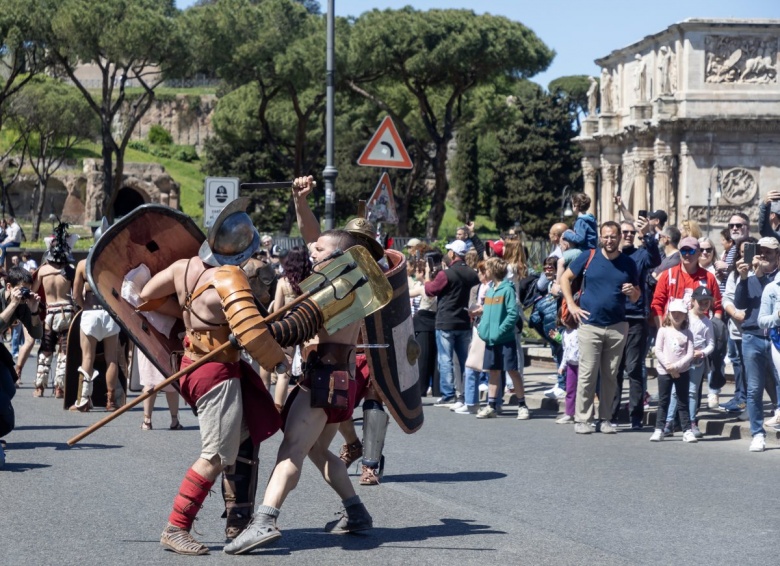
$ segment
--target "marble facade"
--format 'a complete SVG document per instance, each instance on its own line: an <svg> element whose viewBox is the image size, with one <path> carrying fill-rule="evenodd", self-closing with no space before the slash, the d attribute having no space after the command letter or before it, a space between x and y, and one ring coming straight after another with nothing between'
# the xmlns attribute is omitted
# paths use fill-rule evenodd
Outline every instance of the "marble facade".
<svg viewBox="0 0 780 566"><path fill-rule="evenodd" d="M577 141L583 149L582 166L585 192L591 196L599 222L618 217L613 198L619 194L631 211L666 209L671 223L678 224L687 217L698 220L704 230L714 234L725 226L733 211L745 211L756 221L760 196L773 189L780 191L780 20L688 19L595 61L601 67L599 112L589 112Z"/></svg>

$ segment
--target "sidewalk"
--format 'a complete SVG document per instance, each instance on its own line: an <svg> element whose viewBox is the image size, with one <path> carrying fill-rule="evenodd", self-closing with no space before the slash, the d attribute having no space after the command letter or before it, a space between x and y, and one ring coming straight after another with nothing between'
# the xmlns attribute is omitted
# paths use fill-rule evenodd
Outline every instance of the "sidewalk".
<svg viewBox="0 0 780 566"><path fill-rule="evenodd" d="M524 371L525 398L527 406L533 411L540 411L563 414L565 409L565 401L544 397L544 391L554 386L557 382L554 369L533 364ZM702 404L699 411L699 427L706 437L718 437L734 439L751 439L749 421L739 421L738 414L709 409L707 405L707 389L705 384L702 397ZM627 430L629 421L626 405L628 401L628 384L627 379L624 383L623 397L618 424L620 429ZM655 427L657 402L651 401L650 408L644 411L644 424L649 435ZM765 427L767 445L780 446L780 433L771 427ZM729 382L721 389L720 402L724 403L732 398L734 390L734 382ZM647 388L653 399L657 399L657 380L650 375L647 382ZM765 420L773 415L774 409L765 394L764 405ZM505 406L517 404L515 395L505 395L504 402ZM682 435L679 431L675 435Z"/></svg>

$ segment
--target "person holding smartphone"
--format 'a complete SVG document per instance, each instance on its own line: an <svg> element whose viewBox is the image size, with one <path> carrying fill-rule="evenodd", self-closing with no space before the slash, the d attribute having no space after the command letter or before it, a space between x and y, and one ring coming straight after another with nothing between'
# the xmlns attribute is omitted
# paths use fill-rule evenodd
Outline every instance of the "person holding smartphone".
<svg viewBox="0 0 780 566"><path fill-rule="evenodd" d="M759 207L759 218L758 222L759 232L762 237L773 237L780 241L780 190L773 190L768 192L762 201Z"/></svg>

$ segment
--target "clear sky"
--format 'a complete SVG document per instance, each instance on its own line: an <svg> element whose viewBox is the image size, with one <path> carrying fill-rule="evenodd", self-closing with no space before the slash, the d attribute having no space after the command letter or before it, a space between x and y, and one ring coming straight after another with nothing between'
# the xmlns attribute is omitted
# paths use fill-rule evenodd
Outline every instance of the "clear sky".
<svg viewBox="0 0 780 566"><path fill-rule="evenodd" d="M436 8L460 8L504 16L528 26L549 46L558 53L548 70L532 78L546 87L551 80L564 75L585 74L597 75L599 71L593 60L608 54L613 50L629 45L647 36L661 31L670 25L688 18L767 18L780 19L780 0L651 0L646 2L631 0L413 0L406 2L387 0L335 0L335 11L338 16L356 16L375 8L381 9L394 8L409 4L420 10ZM176 0L177 6L183 9L193 4L195 0ZM328 0L319 0L324 13Z"/></svg>

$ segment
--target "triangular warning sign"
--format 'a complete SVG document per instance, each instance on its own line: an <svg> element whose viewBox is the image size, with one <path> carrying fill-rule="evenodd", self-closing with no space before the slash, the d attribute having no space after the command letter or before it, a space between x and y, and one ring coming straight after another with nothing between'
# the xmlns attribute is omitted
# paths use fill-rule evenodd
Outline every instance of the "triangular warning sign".
<svg viewBox="0 0 780 566"><path fill-rule="evenodd" d="M385 172L381 177L366 206L368 211L368 218L371 222L375 223L398 224L398 218L393 193L392 184L391 186L389 175Z"/></svg>
<svg viewBox="0 0 780 566"><path fill-rule="evenodd" d="M411 169L413 165L409 155L403 144L396 128L391 118L386 116L366 147L357 162L358 165L391 168Z"/></svg>

